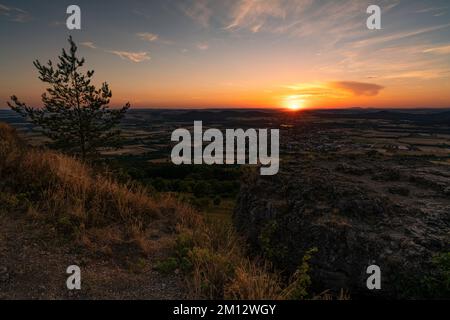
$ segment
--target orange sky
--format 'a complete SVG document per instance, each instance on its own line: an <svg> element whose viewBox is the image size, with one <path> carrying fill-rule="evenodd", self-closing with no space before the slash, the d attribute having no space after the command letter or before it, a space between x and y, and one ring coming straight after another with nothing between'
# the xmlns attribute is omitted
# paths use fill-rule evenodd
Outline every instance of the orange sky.
<svg viewBox="0 0 450 320"><path fill-rule="evenodd" d="M126 3L111 0L108 11L101 11L97 5L87 1L79 1L84 17L82 31L70 32L79 44L80 54L86 58L88 67L96 70L95 79L97 83L108 81L113 91L112 105L118 106L128 101L135 107L217 108L226 107L246 108L253 107L308 108L383 107L450 107L450 14L448 1L378 1L382 10L382 30L368 30L365 25L367 17L366 9L370 1L360 0L327 1L295 0L236 0L156 1L146 2L132 0ZM40 105L40 94L46 89L39 81L32 65L33 60L55 59L66 42L68 32L61 17L65 10L64 4L38 6L28 1L4 1L0 6L0 42L9 44L0 50L0 99L5 102L13 93L30 105Z"/></svg>

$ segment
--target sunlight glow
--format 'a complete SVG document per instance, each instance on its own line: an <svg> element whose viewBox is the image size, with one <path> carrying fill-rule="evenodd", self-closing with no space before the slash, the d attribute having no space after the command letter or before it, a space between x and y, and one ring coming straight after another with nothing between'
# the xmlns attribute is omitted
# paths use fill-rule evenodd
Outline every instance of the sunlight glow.
<svg viewBox="0 0 450 320"><path fill-rule="evenodd" d="M285 100L285 106L291 111L296 111L300 110L304 108L304 102L306 102L302 99L299 99L298 96L294 95L295 96L288 96Z"/></svg>

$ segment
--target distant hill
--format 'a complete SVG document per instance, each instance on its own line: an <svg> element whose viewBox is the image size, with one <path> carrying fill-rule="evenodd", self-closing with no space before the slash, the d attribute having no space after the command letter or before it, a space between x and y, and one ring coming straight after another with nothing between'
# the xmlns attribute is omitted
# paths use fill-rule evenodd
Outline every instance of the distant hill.
<svg viewBox="0 0 450 320"><path fill-rule="evenodd" d="M214 122L235 119L244 119L249 120L253 119L274 117L289 114L286 110L280 109L188 109L184 110L176 109L133 109L128 112L124 122L128 124L136 124L150 121L191 122L195 121ZM296 114L300 115L305 114L325 118L371 119L389 120L392 121L411 121L420 124L443 124L450 123L450 110L428 109L413 109L403 110L350 108L352 109L322 109L301 111ZM25 123L21 117L9 110L0 110L0 120L11 124L18 123Z"/></svg>
<svg viewBox="0 0 450 320"><path fill-rule="evenodd" d="M226 110L198 110L180 111L176 113L165 114L166 117L171 120L188 121L220 121L225 119L236 118L248 118L248 119L260 117L268 117L273 116L279 113L279 111L271 110L235 110L230 109Z"/></svg>
<svg viewBox="0 0 450 320"><path fill-rule="evenodd" d="M450 110L446 111L427 110L426 109L413 112L406 112L386 110L374 111L347 109L343 110L335 110L337 111L322 110L318 111L314 110L308 112L312 115L320 116L322 118L337 118L360 119L373 119L397 121L411 121L420 124L445 124L450 123Z"/></svg>

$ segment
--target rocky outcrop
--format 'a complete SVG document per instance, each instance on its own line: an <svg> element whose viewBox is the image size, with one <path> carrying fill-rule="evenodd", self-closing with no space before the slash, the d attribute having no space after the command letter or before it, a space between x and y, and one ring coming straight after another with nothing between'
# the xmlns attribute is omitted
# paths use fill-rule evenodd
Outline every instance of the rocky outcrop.
<svg viewBox="0 0 450 320"><path fill-rule="evenodd" d="M272 260L279 268L292 272L297 268L305 252L315 246L318 250L311 261L313 290L317 293L327 289L338 290L344 288L349 290L353 297L378 296L385 298L401 298L442 297L450 293L438 283L443 271L435 262L437 255L450 251L450 200L447 194L450 178L448 167L434 167L429 169L422 163L399 164L391 160L375 159L328 159L323 160L282 162L280 174L272 177L249 175L244 179L234 215L234 222L239 231L248 238L256 252ZM380 266L382 274L382 290L367 290L367 267L373 264Z"/></svg>

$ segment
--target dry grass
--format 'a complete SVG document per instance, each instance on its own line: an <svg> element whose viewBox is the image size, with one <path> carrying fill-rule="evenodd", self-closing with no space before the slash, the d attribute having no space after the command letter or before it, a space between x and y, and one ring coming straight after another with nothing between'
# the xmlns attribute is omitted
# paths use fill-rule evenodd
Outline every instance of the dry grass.
<svg viewBox="0 0 450 320"><path fill-rule="evenodd" d="M186 264L190 275L188 282L190 298L194 299L275 300L305 299L309 297L307 291L311 283L309 276L309 266L308 262L313 252L306 254L296 273L287 281L266 260L248 257L245 241L238 236L230 225L224 225L217 221L208 221L200 220L195 224L188 227L180 224L178 227L179 237L175 247L175 255L178 259L179 264Z"/></svg>
<svg viewBox="0 0 450 320"><path fill-rule="evenodd" d="M238 300L242 299L249 300L277 300L282 299L282 282L281 278L278 274L273 272L268 264L264 264L258 265L250 260L245 260L235 269L234 276L225 289L225 298L229 299Z"/></svg>
<svg viewBox="0 0 450 320"><path fill-rule="evenodd" d="M189 298L206 299L290 299L305 298L309 282L307 261L303 263L289 283L285 284L281 276L268 263L248 258L245 243L230 226L206 221L192 208L170 196L152 195L144 188L132 183L120 184L110 177L97 175L90 167L68 156L52 151L26 147L11 127L0 123L0 211L16 214L25 214L30 220L43 222L54 227L58 234L90 250L113 256L115 244L127 244L127 251L139 248L139 254L147 255L163 246L174 253L170 265L186 272ZM154 241L156 234L162 241Z"/></svg>
<svg viewBox="0 0 450 320"><path fill-rule="evenodd" d="M27 216L53 224L60 234L87 244L94 238L103 242L102 247L107 242L133 241L145 251L151 249L145 237L147 229L167 225L174 229L177 222L184 223L193 219L191 210L169 196L149 196L148 189L132 184L119 184L110 177L96 175L90 167L71 157L51 151L26 147L11 127L0 123L0 164L1 194L2 200L8 199L12 205L2 210L28 212Z"/></svg>
<svg viewBox="0 0 450 320"><path fill-rule="evenodd" d="M224 226L217 223L202 221L191 229L181 228L179 240L177 244L178 253L188 260L190 278L188 282L190 298L195 299L281 299L282 280L278 273L274 272L270 266L259 261L251 259L247 256L245 242L239 238L229 226Z"/></svg>

